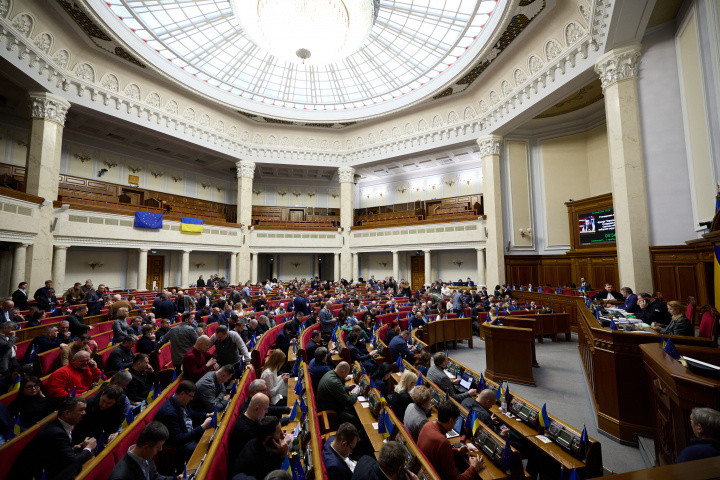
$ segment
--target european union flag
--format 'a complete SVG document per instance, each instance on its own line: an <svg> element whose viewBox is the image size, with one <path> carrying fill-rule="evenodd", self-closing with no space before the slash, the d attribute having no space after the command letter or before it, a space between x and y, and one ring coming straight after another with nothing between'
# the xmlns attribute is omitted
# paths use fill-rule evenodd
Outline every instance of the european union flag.
<svg viewBox="0 0 720 480"><path fill-rule="evenodd" d="M385 414L385 409L382 409L379 415L378 420L378 433L386 437L386 429L385 418L386 412Z"/></svg>
<svg viewBox="0 0 720 480"><path fill-rule="evenodd" d="M471 431L472 431L472 427L474 423L474 419L477 415L477 413L475 410L471 408L465 421L464 425L464 429Z"/></svg>
<svg viewBox="0 0 720 480"><path fill-rule="evenodd" d="M502 456L501 463L502 468L506 470L511 468L512 464L512 452L509 441L509 437L510 436L506 437L506 441Z"/></svg>
<svg viewBox="0 0 720 480"><path fill-rule="evenodd" d="M478 383L478 389L481 393L481 391L486 389L487 387L487 385L483 375L481 372L481 376L480 379Z"/></svg>
<svg viewBox="0 0 720 480"><path fill-rule="evenodd" d="M612 331L618 330L616 323L615 324L614 319L612 319L610 320L610 324L609 326L610 330L614 330Z"/></svg>
<svg viewBox="0 0 720 480"><path fill-rule="evenodd" d="M93 452L93 455L97 455L103 449L105 442L105 434L106 433L102 432L96 443L96 447Z"/></svg>
<svg viewBox="0 0 720 480"><path fill-rule="evenodd" d="M76 397L76 387L73 387L72 391L69 393L68 397Z"/></svg>
<svg viewBox="0 0 720 480"><path fill-rule="evenodd" d="M498 386L495 391L496 400L499 401L500 401L502 394L502 385L498 385Z"/></svg>
<svg viewBox="0 0 720 480"><path fill-rule="evenodd" d="M217 428L218 424L218 408L216 404L212 417L210 425L210 428Z"/></svg>
<svg viewBox="0 0 720 480"><path fill-rule="evenodd" d="M303 383L301 379L298 379L295 388L295 392L298 396L302 396L303 390Z"/></svg>
<svg viewBox="0 0 720 480"><path fill-rule="evenodd" d="M571 473L569 479L570 480L580 480L579 475L576 469L573 469Z"/></svg>
<svg viewBox="0 0 720 480"><path fill-rule="evenodd" d="M589 442L589 440L586 429L586 427L584 424L583 429L583 430L580 437L580 445L579 447L581 452L584 454L586 448Z"/></svg>
<svg viewBox="0 0 720 480"><path fill-rule="evenodd" d="M671 339L668 339L663 350L666 353L672 358L676 360L680 360L681 356L679 352L678 352Z"/></svg>
<svg viewBox="0 0 720 480"><path fill-rule="evenodd" d="M294 461L292 465L292 480L306 480L304 470L300 461L299 456L295 456Z"/></svg>
<svg viewBox="0 0 720 480"><path fill-rule="evenodd" d="M449 401L450 400L449 391L450 390L446 390L446 392L445 401Z"/></svg>
<svg viewBox="0 0 720 480"><path fill-rule="evenodd" d="M404 371L404 367L403 365L402 358L399 354L398 357L396 361L396 365L397 365L400 371L400 372Z"/></svg>
<svg viewBox="0 0 720 480"><path fill-rule="evenodd" d="M136 211L135 215L135 219L134 226L137 228L160 229L162 228L163 218L163 214L158 213L144 212L140 211Z"/></svg>

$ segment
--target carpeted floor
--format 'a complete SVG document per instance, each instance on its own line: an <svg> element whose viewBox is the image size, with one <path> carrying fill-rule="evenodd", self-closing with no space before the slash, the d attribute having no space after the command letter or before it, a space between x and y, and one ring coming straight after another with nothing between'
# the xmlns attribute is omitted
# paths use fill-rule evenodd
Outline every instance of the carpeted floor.
<svg viewBox="0 0 720 480"><path fill-rule="evenodd" d="M589 436L601 442L604 467L615 473L621 473L646 468L638 448L622 445L599 433L597 429L595 413L586 382L577 346L577 339L574 333L571 342L552 342L547 340L542 344L536 343L536 355L540 367L532 370L537 387L510 383L510 390L539 406L546 402L548 412L581 431L585 424ZM476 371L484 372L486 364L484 342L475 336L474 349L468 349L465 343L457 350L450 350L448 355Z"/></svg>

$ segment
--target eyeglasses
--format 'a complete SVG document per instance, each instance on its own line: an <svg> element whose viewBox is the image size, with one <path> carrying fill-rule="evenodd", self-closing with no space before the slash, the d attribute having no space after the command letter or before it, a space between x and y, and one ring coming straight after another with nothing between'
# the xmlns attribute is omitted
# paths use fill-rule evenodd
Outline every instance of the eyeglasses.
<svg viewBox="0 0 720 480"><path fill-rule="evenodd" d="M23 388L32 389L39 389L40 387L40 385L34 384L28 384Z"/></svg>

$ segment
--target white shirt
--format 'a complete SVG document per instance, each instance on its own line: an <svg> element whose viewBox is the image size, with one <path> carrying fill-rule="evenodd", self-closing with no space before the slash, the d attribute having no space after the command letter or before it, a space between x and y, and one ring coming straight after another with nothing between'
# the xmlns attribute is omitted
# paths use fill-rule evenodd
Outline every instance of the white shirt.
<svg viewBox="0 0 720 480"><path fill-rule="evenodd" d="M607 294L606 300L615 300L615 298L610 291L609 293L608 291L608 296Z"/></svg>
<svg viewBox="0 0 720 480"><path fill-rule="evenodd" d="M261 379L265 381L268 387L271 397L271 404L275 404L284 397L287 397L288 391L287 385L280 375L273 371L267 369L262 372Z"/></svg>
<svg viewBox="0 0 720 480"><path fill-rule="evenodd" d="M353 473L357 462L353 461L349 457L345 457L336 450L334 448L331 443L331 445L330 445L333 450L339 457L343 459L343 460L351 471Z"/></svg>
<svg viewBox="0 0 720 480"><path fill-rule="evenodd" d="M71 425L59 418L58 419L59 421L66 432L70 440L72 441L72 432L74 428L75 427Z"/></svg>

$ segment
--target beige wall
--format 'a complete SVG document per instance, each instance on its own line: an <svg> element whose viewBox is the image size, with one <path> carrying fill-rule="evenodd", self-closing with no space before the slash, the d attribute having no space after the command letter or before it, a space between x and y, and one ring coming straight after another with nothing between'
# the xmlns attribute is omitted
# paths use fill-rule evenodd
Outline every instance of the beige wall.
<svg viewBox="0 0 720 480"><path fill-rule="evenodd" d="M570 198L575 200L611 192L610 173L606 127L602 125L587 132L539 141L542 180L541 184L544 194L544 212L546 235L546 247L568 247L570 242L566 203Z"/></svg>
<svg viewBox="0 0 720 480"><path fill-rule="evenodd" d="M528 143L524 141L507 141L507 168L510 204L508 208L512 218L512 234L510 238L514 246L523 246L528 247L532 246L532 237L528 235L524 237L520 234L519 229L526 229L533 226L531 214L531 194L529 178L529 168Z"/></svg>

